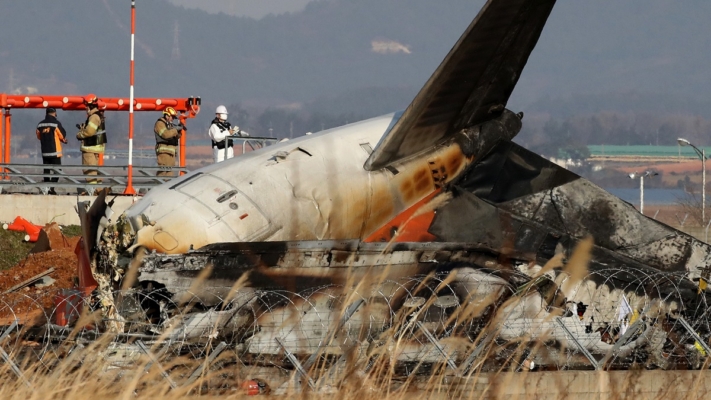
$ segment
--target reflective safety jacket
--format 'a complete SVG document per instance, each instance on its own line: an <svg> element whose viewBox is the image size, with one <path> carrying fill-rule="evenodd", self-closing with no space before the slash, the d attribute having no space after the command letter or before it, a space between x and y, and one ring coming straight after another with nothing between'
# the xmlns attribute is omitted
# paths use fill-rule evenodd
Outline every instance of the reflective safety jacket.
<svg viewBox="0 0 711 400"><path fill-rule="evenodd" d="M175 156L180 137L181 135L171 122L168 122L163 116L156 121L154 125L154 130L156 141L156 154L170 154Z"/></svg>
<svg viewBox="0 0 711 400"><path fill-rule="evenodd" d="M92 109L89 113L86 121L80 130L77 134L77 139L81 140L82 142L80 149L82 152L99 153L105 153L105 145L107 142L105 127L103 118L99 114L99 109Z"/></svg>
<svg viewBox="0 0 711 400"><path fill-rule="evenodd" d="M37 125L36 134L41 143L42 157L62 157L62 141L66 139L66 132L55 116L48 115Z"/></svg>

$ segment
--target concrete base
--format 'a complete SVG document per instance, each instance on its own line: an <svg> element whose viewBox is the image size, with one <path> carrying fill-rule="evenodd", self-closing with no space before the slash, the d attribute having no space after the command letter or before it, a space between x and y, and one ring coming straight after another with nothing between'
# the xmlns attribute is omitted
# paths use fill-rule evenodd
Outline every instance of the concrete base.
<svg viewBox="0 0 711 400"><path fill-rule="evenodd" d="M428 398L457 399L504 399L508 400L523 399L613 399L621 398L646 399L658 399L711 398L711 371L648 371L566 371L515 373L504 372L499 374L488 373L466 378L444 378L444 382L435 378L428 384L420 384L420 389L430 393Z"/></svg>
<svg viewBox="0 0 711 400"><path fill-rule="evenodd" d="M18 215L35 224L42 225L53 221L61 225L79 225L79 220L76 208L77 202L88 201L94 202L95 196L77 196L63 195L57 196L17 194L0 195L0 223L11 223ZM117 196L112 208L117 217L138 199L138 197L126 196ZM110 194L106 199L113 199Z"/></svg>

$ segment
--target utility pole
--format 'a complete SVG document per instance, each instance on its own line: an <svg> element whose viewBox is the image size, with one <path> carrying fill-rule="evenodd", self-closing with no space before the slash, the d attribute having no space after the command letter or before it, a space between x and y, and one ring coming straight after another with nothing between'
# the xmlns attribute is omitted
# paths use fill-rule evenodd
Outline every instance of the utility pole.
<svg viewBox="0 0 711 400"><path fill-rule="evenodd" d="M644 175L643 175L641 176L640 177L640 213L644 215L643 209L644 207Z"/></svg>
<svg viewBox="0 0 711 400"><path fill-rule="evenodd" d="M128 195L135 195L136 192L132 185L133 181L133 159L132 155L133 151L134 125L134 58L135 36L135 18L136 14L135 5L135 0L132 0L131 5L131 35L130 58L130 69L129 104L129 140L128 159L127 184L123 194Z"/></svg>
<svg viewBox="0 0 711 400"><path fill-rule="evenodd" d="M639 174L635 172L628 175L631 179L635 179L637 177L641 178L640 179L640 214L644 214L643 209L644 211L644 177L649 176L655 176L659 174L656 172L649 171L645 171L644 173Z"/></svg>
<svg viewBox="0 0 711 400"><path fill-rule="evenodd" d="M706 169L705 164L706 158L705 153L705 149L700 149L696 146L691 143L687 140L682 138L678 138L677 141L679 146L690 146L694 149L697 154L701 159L702 163L702 218L702 225L706 224L705 223L705 204L706 192L705 188L706 184Z"/></svg>

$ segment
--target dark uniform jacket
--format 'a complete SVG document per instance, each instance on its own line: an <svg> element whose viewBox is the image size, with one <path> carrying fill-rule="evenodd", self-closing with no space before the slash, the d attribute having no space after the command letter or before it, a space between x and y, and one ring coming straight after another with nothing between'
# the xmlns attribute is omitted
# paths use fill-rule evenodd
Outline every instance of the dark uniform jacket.
<svg viewBox="0 0 711 400"><path fill-rule="evenodd" d="M62 157L62 141L66 139L66 132L56 117L48 115L38 125L36 129L36 134L41 143L42 157Z"/></svg>

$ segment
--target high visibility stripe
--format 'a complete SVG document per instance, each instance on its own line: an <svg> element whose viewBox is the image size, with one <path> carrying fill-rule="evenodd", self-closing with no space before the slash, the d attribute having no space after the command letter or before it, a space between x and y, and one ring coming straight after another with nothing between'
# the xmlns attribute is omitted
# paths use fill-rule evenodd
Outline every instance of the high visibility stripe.
<svg viewBox="0 0 711 400"><path fill-rule="evenodd" d="M89 123L88 121L88 126L89 126L96 130L97 128L98 130L98 125L97 125L90 121Z"/></svg>
<svg viewBox="0 0 711 400"><path fill-rule="evenodd" d="M98 145L96 146L82 146L80 147L80 151L84 152L95 153L104 153L105 151L105 145Z"/></svg>
<svg viewBox="0 0 711 400"><path fill-rule="evenodd" d="M159 131L158 133L161 137L166 130L169 130L165 127Z"/></svg>
<svg viewBox="0 0 711 400"><path fill-rule="evenodd" d="M170 154L174 156L176 153L176 146L161 144L159 144L156 148L156 153L160 154L161 153L165 153Z"/></svg>
<svg viewBox="0 0 711 400"><path fill-rule="evenodd" d="M42 153L42 156L45 157L57 157L62 155L61 150L60 152L48 153Z"/></svg>
<svg viewBox="0 0 711 400"><path fill-rule="evenodd" d="M47 127L54 127L54 128L58 127L58 124L52 123L40 123L39 125L38 123L38 128Z"/></svg>
<svg viewBox="0 0 711 400"><path fill-rule="evenodd" d="M61 141L62 137L61 131L58 128L54 128L54 142L56 153L61 157L62 147Z"/></svg>

